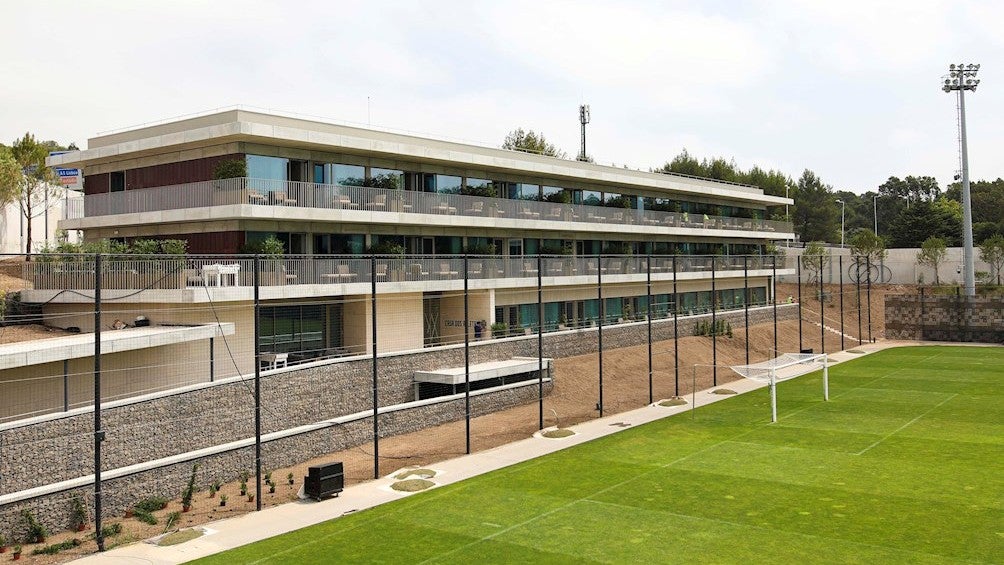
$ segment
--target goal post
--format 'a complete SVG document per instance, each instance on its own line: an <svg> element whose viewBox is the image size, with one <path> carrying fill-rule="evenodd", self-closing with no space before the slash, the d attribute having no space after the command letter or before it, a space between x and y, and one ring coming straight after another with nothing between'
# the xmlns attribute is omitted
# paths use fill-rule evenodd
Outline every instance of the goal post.
<svg viewBox="0 0 1004 565"><path fill-rule="evenodd" d="M767 382L771 400L771 422L776 423L777 416L776 386L778 382L801 376L819 369L821 364L823 379L823 401L829 401L828 382L828 354L785 353L776 358L755 364L731 366L730 368L742 377L761 382Z"/></svg>

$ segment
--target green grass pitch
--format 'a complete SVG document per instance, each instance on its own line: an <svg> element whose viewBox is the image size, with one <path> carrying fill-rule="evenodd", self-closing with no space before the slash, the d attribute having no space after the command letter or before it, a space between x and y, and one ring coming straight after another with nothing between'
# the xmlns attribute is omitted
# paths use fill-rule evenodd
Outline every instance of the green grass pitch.
<svg viewBox="0 0 1004 565"><path fill-rule="evenodd" d="M769 424L769 398L766 388L697 409L694 420L688 413L631 429L548 456L204 559L204 563L474 563L497 562L570 563L1004 563L1004 348L914 347L887 350L830 368L830 403L822 402L819 371L778 385L779 423Z"/></svg>

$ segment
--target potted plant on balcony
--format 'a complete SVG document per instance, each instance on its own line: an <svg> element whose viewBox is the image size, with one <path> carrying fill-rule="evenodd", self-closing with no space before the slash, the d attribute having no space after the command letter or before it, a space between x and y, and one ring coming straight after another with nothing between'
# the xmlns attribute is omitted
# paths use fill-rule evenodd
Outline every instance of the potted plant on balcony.
<svg viewBox="0 0 1004 565"><path fill-rule="evenodd" d="M241 253L246 254L260 255L260 274L259 281L261 286L270 286L285 285L287 281L287 272L283 258L285 251L285 245L273 234L261 241L245 244L241 249ZM241 283L253 286L254 271L249 269L246 275L241 275L248 277Z"/></svg>
<svg viewBox="0 0 1004 565"><path fill-rule="evenodd" d="M243 193L245 179L248 175L246 160L241 158L220 161L213 170L213 203L217 205L252 203L256 202L250 196L250 188L247 195Z"/></svg>

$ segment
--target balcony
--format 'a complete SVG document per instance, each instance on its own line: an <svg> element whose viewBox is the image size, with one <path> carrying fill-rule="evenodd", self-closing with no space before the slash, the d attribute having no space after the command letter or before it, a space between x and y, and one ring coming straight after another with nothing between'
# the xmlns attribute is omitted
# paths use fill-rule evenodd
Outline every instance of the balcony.
<svg viewBox="0 0 1004 565"><path fill-rule="evenodd" d="M262 299L275 299L331 295L368 294L375 282L380 293L462 289L465 275L470 289L536 287L538 275L545 286L593 284L599 279L606 283L644 282L650 274L652 281L671 281L675 275L679 280L710 279L713 271L720 277L740 277L745 269L752 276L765 276L771 273L771 258L756 256L547 256L535 257L469 256L466 260L460 256L261 256L257 258L244 256L103 257L101 263L101 288L105 298L157 301L247 300L252 296L257 274ZM86 293L63 293L67 290L93 291L96 285L94 257L87 255L35 255L35 261L22 265L24 277L33 287L21 296L27 302L89 302L94 299Z"/></svg>
<svg viewBox="0 0 1004 565"><path fill-rule="evenodd" d="M521 226L530 221L555 224L550 229L569 229L568 222L591 224L595 227L632 225L644 228L673 228L764 232L777 239L792 234L791 223L767 220L533 201L324 184L244 178L237 178L90 195L81 202L72 203L67 216L73 229L82 226L72 225L75 220L108 216L239 205L266 207L274 211L294 209L337 210L344 212L338 219L347 221L406 223L410 214L440 216L448 223L457 223L444 217L487 219L503 226L518 221ZM426 223L427 216L414 216L415 223ZM480 220L471 224L484 227L484 222Z"/></svg>

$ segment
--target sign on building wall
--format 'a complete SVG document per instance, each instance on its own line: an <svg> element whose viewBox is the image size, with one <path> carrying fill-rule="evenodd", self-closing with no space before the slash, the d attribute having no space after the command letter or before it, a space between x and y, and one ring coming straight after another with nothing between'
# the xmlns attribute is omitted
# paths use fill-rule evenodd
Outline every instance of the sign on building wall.
<svg viewBox="0 0 1004 565"><path fill-rule="evenodd" d="M75 168L64 168L56 167L55 170L60 182L60 185L65 188L79 191L83 189L83 183L82 170ZM55 151L48 154L52 156L70 153L70 151Z"/></svg>

